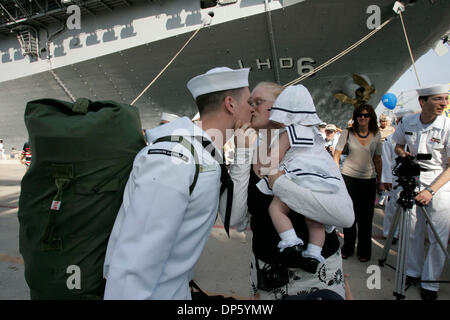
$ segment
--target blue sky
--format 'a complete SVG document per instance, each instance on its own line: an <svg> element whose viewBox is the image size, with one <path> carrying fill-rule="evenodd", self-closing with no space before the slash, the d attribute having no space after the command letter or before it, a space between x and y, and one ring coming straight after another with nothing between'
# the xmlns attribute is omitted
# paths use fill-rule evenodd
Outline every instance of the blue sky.
<svg viewBox="0 0 450 320"><path fill-rule="evenodd" d="M438 83L450 83L450 49L444 56L438 56L432 48L426 54L416 60L416 68L422 87ZM402 91L413 91L419 87L413 67L411 66L396 82L388 91L395 94L398 98ZM377 114L388 111L388 109L383 106L381 102L376 108Z"/></svg>

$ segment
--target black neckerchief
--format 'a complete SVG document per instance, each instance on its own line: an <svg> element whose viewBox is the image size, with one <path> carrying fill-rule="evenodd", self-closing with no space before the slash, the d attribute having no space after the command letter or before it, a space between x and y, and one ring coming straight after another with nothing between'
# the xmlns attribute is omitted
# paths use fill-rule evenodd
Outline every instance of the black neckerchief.
<svg viewBox="0 0 450 320"><path fill-rule="evenodd" d="M195 138L200 142L205 150L209 152L214 159L219 162L221 169L221 179L220 196L226 190L228 190L227 195L226 211L225 214L224 228L229 238L230 238L229 231L231 214L233 195L234 188L234 184L228 172L228 170L222 158L218 152L217 153L215 148L211 141L205 139L204 137L196 136Z"/></svg>

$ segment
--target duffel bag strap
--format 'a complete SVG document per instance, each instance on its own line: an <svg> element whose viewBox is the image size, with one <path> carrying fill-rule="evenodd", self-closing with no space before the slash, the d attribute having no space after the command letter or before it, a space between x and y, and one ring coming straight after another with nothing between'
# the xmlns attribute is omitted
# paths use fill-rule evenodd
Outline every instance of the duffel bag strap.
<svg viewBox="0 0 450 320"><path fill-rule="evenodd" d="M190 151L194 158L195 164L195 172L194 179L192 183L189 188L189 192L191 195L195 187L198 177L200 169L200 166L198 156L194 147L187 139L182 136L164 136L154 141L153 144L160 142L174 142L182 144L184 147Z"/></svg>
<svg viewBox="0 0 450 320"><path fill-rule="evenodd" d="M55 182L57 189L57 193L53 199L52 202L49 213L49 216L46 228L43 236L44 250L62 250L62 239L59 237L54 235L54 232L56 217L61 208L63 197L63 191L67 186L73 179L73 164L53 164L54 174Z"/></svg>

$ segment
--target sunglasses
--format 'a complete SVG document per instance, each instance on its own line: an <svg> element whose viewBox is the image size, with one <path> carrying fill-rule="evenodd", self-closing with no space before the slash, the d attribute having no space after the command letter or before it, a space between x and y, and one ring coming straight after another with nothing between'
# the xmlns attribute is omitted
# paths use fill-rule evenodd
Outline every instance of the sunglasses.
<svg viewBox="0 0 450 320"><path fill-rule="evenodd" d="M370 115L367 113L360 113L356 115L358 116L356 117L361 118L370 118Z"/></svg>

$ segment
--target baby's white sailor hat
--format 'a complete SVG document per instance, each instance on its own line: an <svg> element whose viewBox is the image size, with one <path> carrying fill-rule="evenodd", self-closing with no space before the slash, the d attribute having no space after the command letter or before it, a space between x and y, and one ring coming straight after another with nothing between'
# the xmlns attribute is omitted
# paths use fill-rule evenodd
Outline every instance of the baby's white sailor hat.
<svg viewBox="0 0 450 320"><path fill-rule="evenodd" d="M318 117L312 97L307 88L302 85L292 85L283 90L274 103L270 112L270 120L287 125L298 124L307 126L310 125L316 125L322 123L322 120Z"/></svg>

